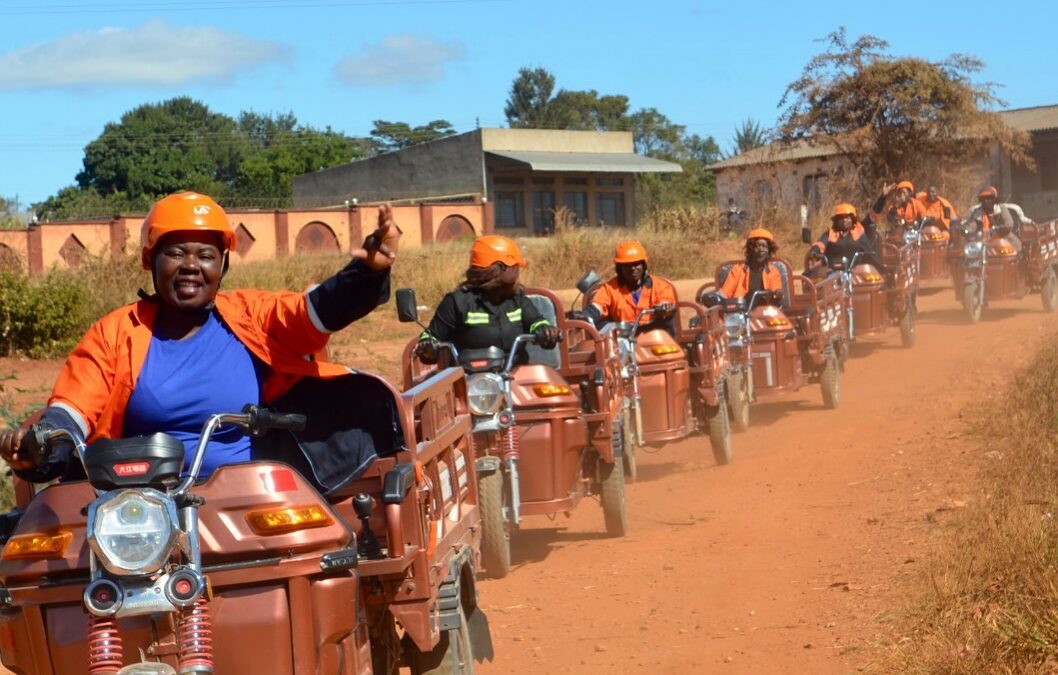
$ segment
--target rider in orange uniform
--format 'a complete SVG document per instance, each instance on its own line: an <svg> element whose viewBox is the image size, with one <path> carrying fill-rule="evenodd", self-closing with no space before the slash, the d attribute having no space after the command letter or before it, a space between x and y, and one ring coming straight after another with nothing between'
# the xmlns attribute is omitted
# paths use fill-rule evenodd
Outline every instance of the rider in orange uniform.
<svg viewBox="0 0 1058 675"><path fill-rule="evenodd" d="M920 220L925 214L925 210L921 202L914 198L914 187L912 181L904 180L895 185L891 184L884 186L882 193L876 201L872 210L872 220L877 223L881 221L883 215L888 223L892 226L899 226L905 223L909 224ZM890 205L886 208L886 202L895 189L895 197Z"/></svg>
<svg viewBox="0 0 1058 675"><path fill-rule="evenodd" d="M770 260L777 251L778 247L771 232L763 228L757 228L748 233L745 246L745 262L733 265L718 292L725 298L737 298L744 297L756 291L773 291L772 298L778 299L774 292L783 292L783 282L780 268Z"/></svg>
<svg viewBox="0 0 1058 675"><path fill-rule="evenodd" d="M598 326L606 321L634 322L642 309L655 308L659 310L652 315L645 316L641 321L643 327L660 327L673 332L672 320L676 307L677 298L674 287L666 280L650 275L647 270L647 253L645 247L637 241L625 241L616 247L614 258L616 276L599 286L584 313Z"/></svg>
<svg viewBox="0 0 1058 675"><path fill-rule="evenodd" d="M953 205L945 198L940 196L935 186L930 185L926 191L918 194L915 199L921 206L923 211L923 215L933 219L942 225L945 230L949 228L953 219L957 219L958 215Z"/></svg>

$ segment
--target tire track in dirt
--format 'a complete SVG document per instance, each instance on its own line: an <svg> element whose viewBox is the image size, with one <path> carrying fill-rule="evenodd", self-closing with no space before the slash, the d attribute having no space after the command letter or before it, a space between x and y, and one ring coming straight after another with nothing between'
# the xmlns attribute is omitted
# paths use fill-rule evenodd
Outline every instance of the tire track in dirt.
<svg viewBox="0 0 1058 675"><path fill-rule="evenodd" d="M515 570L507 579L480 583L481 599L493 630L495 661L478 666L481 673L622 672L840 673L855 669L877 656L869 647L883 629L876 616L900 603L898 577L928 557L934 524L967 500L979 451L965 439L959 412L964 406L999 390L1012 372L1029 360L1039 339L1058 328L1058 316L1042 313L1038 295L995 304L981 324L967 325L949 289L935 288L920 296L918 343L912 350L901 349L897 331L858 344L842 378L842 403L835 412L823 409L818 385L752 408L752 429L734 437L735 460L729 467L714 467L706 438L695 437L640 456L640 481L628 488L632 534L621 541L604 538L601 508L585 502L566 520L529 519L513 539Z"/></svg>

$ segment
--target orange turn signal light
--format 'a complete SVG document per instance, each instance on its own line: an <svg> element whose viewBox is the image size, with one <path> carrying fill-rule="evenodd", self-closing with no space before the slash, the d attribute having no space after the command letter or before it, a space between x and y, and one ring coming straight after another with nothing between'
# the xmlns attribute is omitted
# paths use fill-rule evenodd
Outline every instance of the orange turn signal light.
<svg viewBox="0 0 1058 675"><path fill-rule="evenodd" d="M778 327L785 326L789 325L789 321L784 318L780 317L770 317L766 319L766 325L770 327Z"/></svg>
<svg viewBox="0 0 1058 675"><path fill-rule="evenodd" d="M257 510L246 514L246 520L255 533L263 536L283 534L300 530L329 526L334 522L330 515L320 505L311 505Z"/></svg>
<svg viewBox="0 0 1058 675"><path fill-rule="evenodd" d="M3 550L2 556L4 560L59 558L63 557L67 548L72 540L72 531L62 531L54 534L40 533L34 533L16 536L9 539Z"/></svg>
<svg viewBox="0 0 1058 675"><path fill-rule="evenodd" d="M883 277L879 274L875 273L867 273L862 276L862 280L865 282L875 282L882 281Z"/></svg>
<svg viewBox="0 0 1058 675"><path fill-rule="evenodd" d="M998 247L996 251L998 255L1002 255L1006 256L1013 255L1017 252L1013 247L1004 246L1000 246L1002 247Z"/></svg>
<svg viewBox="0 0 1058 675"><path fill-rule="evenodd" d="M538 384L533 386L533 391L537 396L546 397L570 395L571 391L569 387L565 385L553 384Z"/></svg>
<svg viewBox="0 0 1058 675"><path fill-rule="evenodd" d="M652 347L651 350L654 355L659 356L673 354L681 351L681 346L666 344L664 345L657 345Z"/></svg>

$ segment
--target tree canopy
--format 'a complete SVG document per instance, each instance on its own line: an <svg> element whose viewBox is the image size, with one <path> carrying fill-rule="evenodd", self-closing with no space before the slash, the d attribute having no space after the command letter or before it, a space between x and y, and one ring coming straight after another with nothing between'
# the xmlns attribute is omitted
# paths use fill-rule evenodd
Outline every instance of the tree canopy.
<svg viewBox="0 0 1058 675"><path fill-rule="evenodd" d="M997 142L1016 162L1028 163L1028 136L1011 128L992 110L1003 103L996 97L992 83L974 83L970 76L984 68L979 60L959 53L939 62L888 55L886 41L867 34L850 43L844 27L824 38L827 49L810 60L799 79L789 85L782 99L778 133L782 141L832 144L851 161L863 191L874 192L880 183L910 176L934 175L983 153L991 141Z"/></svg>
<svg viewBox="0 0 1058 675"><path fill-rule="evenodd" d="M445 120L435 120L424 125L413 127L404 122L393 122L382 120L374 120L371 135L374 140L374 144L376 152L387 152L438 139L456 133L451 123Z"/></svg>

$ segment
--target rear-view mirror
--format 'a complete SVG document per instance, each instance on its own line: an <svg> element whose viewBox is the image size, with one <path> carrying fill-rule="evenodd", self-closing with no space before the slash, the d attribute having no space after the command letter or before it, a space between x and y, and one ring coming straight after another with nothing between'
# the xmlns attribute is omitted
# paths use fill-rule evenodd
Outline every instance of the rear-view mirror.
<svg viewBox="0 0 1058 675"><path fill-rule="evenodd" d="M405 323L418 321L418 313L416 296L414 290L410 288L401 288L396 291L396 301L397 313L399 321Z"/></svg>
<svg viewBox="0 0 1058 675"><path fill-rule="evenodd" d="M594 269L589 269L576 283L576 289L582 294L587 294L596 286L601 282L601 279Z"/></svg>

